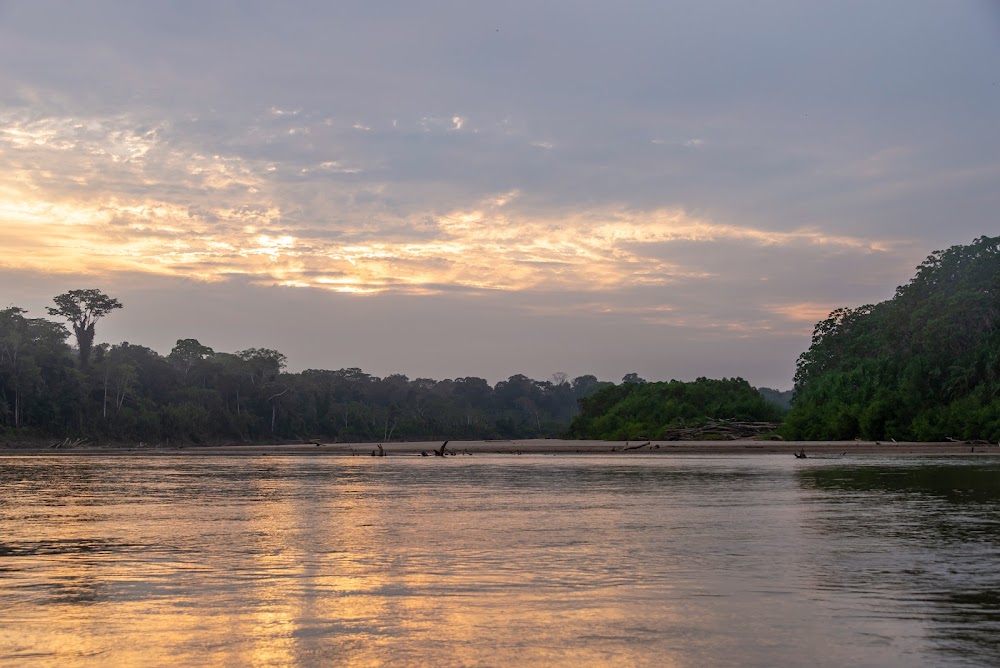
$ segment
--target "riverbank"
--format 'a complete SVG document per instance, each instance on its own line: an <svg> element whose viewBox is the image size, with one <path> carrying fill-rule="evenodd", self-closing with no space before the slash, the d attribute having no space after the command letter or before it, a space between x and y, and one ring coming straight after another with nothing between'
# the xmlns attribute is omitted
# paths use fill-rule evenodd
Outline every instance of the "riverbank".
<svg viewBox="0 0 1000 668"><path fill-rule="evenodd" d="M646 441L616 442L581 440L529 439L524 440L448 441L445 450L447 455L462 456L494 454L507 455L547 455L588 454L626 457L640 455L745 455L805 453L807 457L835 457L852 455L909 455L918 456L979 455L1000 455L1000 446L957 442L920 443L914 442L832 441L767 441L749 440L717 441ZM198 445L180 445L174 446L142 444L98 446L84 444L74 445L37 442L33 443L0 443L0 455L51 454L174 454L247 456L262 455L308 455L369 456L379 453L379 445L371 443L325 443ZM398 442L381 444L382 451L388 456L436 456L442 445L441 441L429 442Z"/></svg>

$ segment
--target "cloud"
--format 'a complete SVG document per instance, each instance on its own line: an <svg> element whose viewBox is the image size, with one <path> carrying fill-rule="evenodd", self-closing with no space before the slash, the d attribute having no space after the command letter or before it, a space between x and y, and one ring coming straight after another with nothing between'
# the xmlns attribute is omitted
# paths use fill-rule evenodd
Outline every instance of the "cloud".
<svg viewBox="0 0 1000 668"><path fill-rule="evenodd" d="M145 272L215 281L244 277L255 283L355 293L440 294L446 285L467 290L612 293L649 286L710 284L732 268L712 267L710 248L729 248L728 262L749 248L789 248L804 256L813 253L885 254L896 243L866 236L832 233L817 226L773 229L738 220L724 221L694 215L682 208L628 206L614 201L564 203L531 186L481 194L486 184L464 184L433 175L413 187L375 166L386 158L349 139L351 131L313 113L272 107L229 138L216 136L216 146L201 147L202 121L188 120L183 128L163 118L43 116L9 111L0 124L0 154L17 168L0 180L0 242L21 251L0 261L5 267L54 272ZM413 140L397 127L376 131L376 145L399 150ZM311 140L327 143L302 147L281 127L287 118L316 131ZM423 117L409 126L415 131L439 134L447 147L447 133L463 123L439 124ZM671 321L713 328L714 314L683 317L673 312ZM481 135L477 142L519 143L504 132ZM441 207L444 194L466 202L454 208ZM666 305L650 305L655 322ZM732 326L746 331L748 318ZM345 168L347 161L367 167Z"/></svg>
<svg viewBox="0 0 1000 668"><path fill-rule="evenodd" d="M815 324L827 318L832 311L839 307L836 305L811 302L800 302L802 303L784 304L770 304L765 306L766 309L772 312L790 320L802 322L808 324L810 328Z"/></svg>
<svg viewBox="0 0 1000 668"><path fill-rule="evenodd" d="M927 252L993 231L1000 198L1000 141L995 130L1000 94L991 65L1000 55L994 11L900 1L806 5L793 1L576 3L571 13L560 3L513 1L503 5L427 3L214 2L157 5L96 0L86 3L14 2L3 4L0 39L0 266L25 276L146 278L183 287L182 276L223 291L235 288L321 300L365 298L371 308L409 298L466 309L477 298L534 323L561 313L569 327L595 326L578 352L590 359L611 357L616 323L632 324L643 332L627 341L651 360L658 355L657 333L732 343L733 356L782 337L799 337L822 308L876 301L904 281ZM27 278L7 284L12 294L32 291Z"/></svg>
<svg viewBox="0 0 1000 668"><path fill-rule="evenodd" d="M344 187L341 197L354 196L354 217L318 227L304 219L322 211L323 202L301 204L301 185L324 177L307 173L290 182L270 174L283 171L273 163L237 156L203 155L161 140L157 130L130 131L126 119L92 120L7 118L0 140L0 148L16 162L30 160L36 169L19 171L5 181L0 213L6 229L4 243L27 250L6 263L33 269L62 267L185 274L216 281L232 274L252 276L259 282L358 292L397 291L434 292L432 285L449 284L491 290L563 289L573 286L600 291L641 284L667 285L678 278L703 274L697 267L664 262L643 251L647 246L685 241L742 240L759 245L807 244L879 251L879 242L807 229L779 232L694 218L681 210L633 210L617 207L539 212L520 206L521 191L489 195L468 208L445 211L419 210L404 214L385 211L377 198L365 203L358 188ZM107 181L112 172L117 183L113 195L91 189L95 180ZM75 187L78 169L88 187ZM418 232L394 237L393 229ZM103 164L96 170L90 162L96 155ZM374 216L380 221L374 226L364 222Z"/></svg>

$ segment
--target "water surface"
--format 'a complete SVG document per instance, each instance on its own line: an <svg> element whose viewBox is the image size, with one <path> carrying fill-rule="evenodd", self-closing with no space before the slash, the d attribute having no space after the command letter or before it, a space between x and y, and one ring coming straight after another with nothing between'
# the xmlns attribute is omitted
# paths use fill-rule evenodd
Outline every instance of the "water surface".
<svg viewBox="0 0 1000 668"><path fill-rule="evenodd" d="M915 666L1000 665L1000 464L982 460L869 458L800 461L790 457L538 456L433 458L101 456L0 458L0 664L51 666L140 665L364 665Z"/></svg>

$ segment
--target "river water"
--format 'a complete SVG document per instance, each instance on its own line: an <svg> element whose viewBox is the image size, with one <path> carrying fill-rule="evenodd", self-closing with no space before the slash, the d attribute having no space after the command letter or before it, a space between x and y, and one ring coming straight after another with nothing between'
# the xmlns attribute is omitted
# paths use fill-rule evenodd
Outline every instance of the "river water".
<svg viewBox="0 0 1000 668"><path fill-rule="evenodd" d="M49 666L211 665L216 666L536 665L693 666L1000 666L1000 463L992 459L861 458L795 460L791 457L548 456L534 455L444 458L118 456L0 457L0 665Z"/></svg>

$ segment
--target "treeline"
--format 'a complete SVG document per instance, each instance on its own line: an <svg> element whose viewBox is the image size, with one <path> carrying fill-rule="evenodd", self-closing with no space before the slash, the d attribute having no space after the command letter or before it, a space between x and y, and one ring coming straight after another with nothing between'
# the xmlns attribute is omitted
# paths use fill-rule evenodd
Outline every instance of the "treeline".
<svg viewBox="0 0 1000 668"><path fill-rule="evenodd" d="M78 290L59 296L50 314L68 318L79 345L69 346L70 331L61 323L29 316L16 306L0 311L0 429L8 439L22 437L88 438L96 441L199 442L302 440L370 441L547 437L562 435L577 411L577 401L605 385L589 374L570 380L559 373L545 382L517 374L494 385L475 377L439 380L392 375L381 378L354 368L286 373L283 353L259 347L231 353L215 351L193 339L180 340L167 357L139 344L93 345L94 325L121 304L96 290Z"/></svg>
<svg viewBox="0 0 1000 668"><path fill-rule="evenodd" d="M811 347L798 359L793 408L783 428L787 437L807 439L884 439L938 441L949 439L1000 441L1000 237L981 237L969 244L934 252L921 264L912 280L897 289L894 298L878 304L838 309L815 327Z"/></svg>
<svg viewBox="0 0 1000 668"><path fill-rule="evenodd" d="M140 344L94 345L96 323L123 305L97 290L74 290L56 297L48 312L71 325L31 316L15 306L0 311L0 432L5 438L70 437L109 441L192 442L303 440L369 441L559 437L623 440L665 438L714 420L769 422L780 420L787 409L788 393L752 388L743 378L649 383L628 373L619 386L588 375L571 380L561 374L542 382L518 374L494 385L475 377L439 380L392 375L380 379L355 368L287 373L283 353L264 348L219 353L193 339L182 339L166 357ZM811 347L798 359L793 403L780 432L791 439L1000 440L1000 237L980 237L971 244L934 252L892 299L875 305L838 309L815 327Z"/></svg>
<svg viewBox="0 0 1000 668"><path fill-rule="evenodd" d="M699 378L692 382L673 381L665 382L624 382L620 385L610 385L581 400L579 414L573 421L567 433L570 438L613 440L673 440L673 434L682 433L687 438L721 436L721 430L691 430L721 421L738 422L778 422L786 410L769 399L743 379L715 379Z"/></svg>

